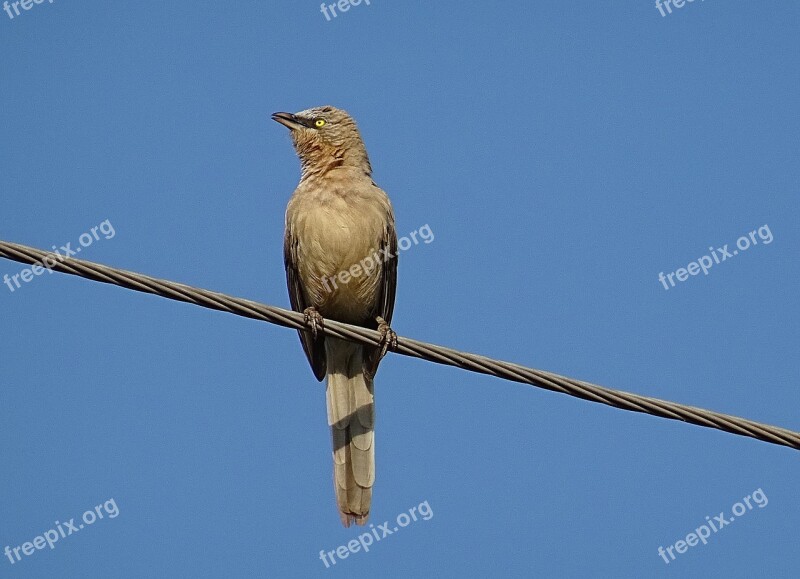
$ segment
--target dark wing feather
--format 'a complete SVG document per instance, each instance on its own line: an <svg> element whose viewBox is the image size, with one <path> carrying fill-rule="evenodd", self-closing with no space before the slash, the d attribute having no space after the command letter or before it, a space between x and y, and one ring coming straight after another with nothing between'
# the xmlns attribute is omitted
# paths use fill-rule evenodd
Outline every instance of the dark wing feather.
<svg viewBox="0 0 800 579"><path fill-rule="evenodd" d="M376 306L372 313L369 323L373 329L377 328L375 317L380 316L390 325L393 314L396 290L398 257L397 238L393 216L386 227L380 249L385 249L388 253L380 253L383 260L381 270L381 279L379 283L380 293L376 302ZM370 348L365 346L365 358L364 365L367 372L370 376L374 375L381 360L379 348Z"/></svg>
<svg viewBox="0 0 800 579"><path fill-rule="evenodd" d="M398 257L397 236L393 219L391 219L386 229L385 235L382 241L382 249L387 248L388 254L392 256L384 261L381 273L382 277L380 285L381 290L381 294L377 302L379 310L375 315L379 315L385 319L387 323L391 324L394 307L396 290Z"/></svg>
<svg viewBox="0 0 800 579"><path fill-rule="evenodd" d="M293 310L302 313L309 305L305 297L302 285L297 269L297 241L292 236L289 228L287 226L284 242L284 259L288 291L291 305ZM315 341L310 331L298 330L300 340L315 377L321 382L326 376L326 362L324 340L324 335L319 335Z"/></svg>

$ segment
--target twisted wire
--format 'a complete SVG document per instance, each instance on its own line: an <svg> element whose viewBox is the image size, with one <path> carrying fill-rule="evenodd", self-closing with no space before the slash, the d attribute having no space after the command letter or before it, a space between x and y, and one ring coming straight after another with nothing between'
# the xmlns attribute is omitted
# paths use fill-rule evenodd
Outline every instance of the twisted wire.
<svg viewBox="0 0 800 579"><path fill-rule="evenodd" d="M685 422L800 450L800 433L790 430L700 408L607 388L556 374L399 336L395 353L534 386L621 409ZM0 257L27 264L45 264L52 270L200 306L295 329L307 329L303 314L249 300L69 257L61 256L23 245L0 241ZM322 330L327 335L373 346L379 344L380 335L377 331L326 319Z"/></svg>

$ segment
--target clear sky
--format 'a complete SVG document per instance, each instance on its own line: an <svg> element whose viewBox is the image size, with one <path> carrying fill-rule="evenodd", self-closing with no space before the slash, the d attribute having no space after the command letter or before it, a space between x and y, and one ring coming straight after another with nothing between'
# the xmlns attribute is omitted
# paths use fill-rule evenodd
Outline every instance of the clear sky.
<svg viewBox="0 0 800 579"><path fill-rule="evenodd" d="M282 246L284 208L300 174L286 129L269 120L270 113L328 104L347 109L358 120L379 184L392 198L401 237L428 225L434 237L401 253L394 325L397 333L626 390L800 430L799 186L800 4L697 0L662 15L652 1L363 2L326 19L317 1L154 2L48 0L0 14L0 239L48 249L69 244L85 259L286 307ZM294 331L61 274L23 275L24 265L0 259L0 276L20 276L20 287L0 285L0 551L0 577L712 577L797 577L800 456L793 450L682 423L631 413L533 388L399 356L388 356L377 375L377 472L369 552L357 540L367 529L341 527L335 507L323 386L314 379ZM721 514L727 523L700 543L696 531Z"/></svg>

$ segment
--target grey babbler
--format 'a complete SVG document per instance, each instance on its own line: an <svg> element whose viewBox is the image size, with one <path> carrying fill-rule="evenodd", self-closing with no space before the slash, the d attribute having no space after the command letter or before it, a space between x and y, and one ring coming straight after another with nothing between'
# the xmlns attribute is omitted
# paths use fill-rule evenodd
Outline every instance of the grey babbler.
<svg viewBox="0 0 800 579"><path fill-rule="evenodd" d="M301 165L301 179L287 206L284 246L284 257L288 288L292 309L303 313L311 329L297 332L317 380L327 377L326 393L328 422L332 431L335 492L341 519L345 526L366 524L369 515L375 475L374 423L375 419L373 378L387 349L396 347L397 337L390 327L395 297L397 265L397 239L393 211L388 196L372 180L368 155L354 120L345 112L329 105L294 113L276 112L271 118L289 128ZM378 330L382 337L380 346L370 347L326 336L321 332L323 317Z"/></svg>

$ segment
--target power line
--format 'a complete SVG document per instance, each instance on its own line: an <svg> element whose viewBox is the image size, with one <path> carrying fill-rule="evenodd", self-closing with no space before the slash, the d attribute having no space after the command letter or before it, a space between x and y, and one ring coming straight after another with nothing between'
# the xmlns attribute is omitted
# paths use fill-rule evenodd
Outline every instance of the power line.
<svg viewBox="0 0 800 579"><path fill-rule="evenodd" d="M708 410L607 388L555 374L407 338L398 338L397 353L496 377L526 384L626 410L694 424L800 450L800 433L786 429ZM0 257L28 264L44 264L53 270L205 307L294 329L306 329L303 314L256 302L78 259L59 256L27 246L0 241ZM323 331L327 335L369 345L378 345L380 336L377 331L325 319Z"/></svg>

